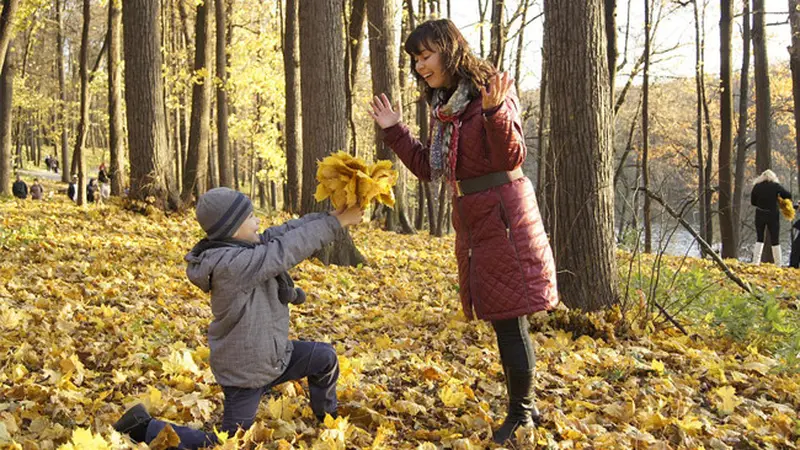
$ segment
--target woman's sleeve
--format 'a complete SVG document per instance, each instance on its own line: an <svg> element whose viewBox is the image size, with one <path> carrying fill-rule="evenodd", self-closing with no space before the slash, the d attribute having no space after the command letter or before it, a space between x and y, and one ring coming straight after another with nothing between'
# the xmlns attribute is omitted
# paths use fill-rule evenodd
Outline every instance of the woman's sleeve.
<svg viewBox="0 0 800 450"><path fill-rule="evenodd" d="M514 87L507 94L504 102L496 108L483 112L484 122L489 150L489 157L492 167L498 168L510 171L521 165L526 157L526 152L519 109L519 102Z"/></svg>
<svg viewBox="0 0 800 450"><path fill-rule="evenodd" d="M779 195L784 199L792 199L792 194L788 191L781 185L779 185Z"/></svg>
<svg viewBox="0 0 800 450"><path fill-rule="evenodd" d="M412 136L407 126L402 123L398 123L384 130L383 142L393 150L411 172L420 179L424 181L431 181L431 174L429 158L429 148L425 146L417 139Z"/></svg>

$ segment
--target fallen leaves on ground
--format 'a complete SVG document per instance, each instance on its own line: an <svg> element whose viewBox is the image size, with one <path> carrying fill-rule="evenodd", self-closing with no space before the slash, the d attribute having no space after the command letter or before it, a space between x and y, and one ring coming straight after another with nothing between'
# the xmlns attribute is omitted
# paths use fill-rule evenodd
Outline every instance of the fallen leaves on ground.
<svg viewBox="0 0 800 450"><path fill-rule="evenodd" d="M131 405L142 401L153 415L178 424L213 430L221 423L223 396L209 369L205 330L211 318L207 296L186 281L182 257L202 234L191 214L141 216L111 205L80 208L58 197L46 203L0 201L0 355L0 447L19 449L105 449L136 448L110 426ZM352 230L353 240L371 262L362 268L329 267L307 260L291 272L310 300L292 311L291 337L332 342L339 356L341 374L338 387L341 417L318 426L307 401L305 381L284 383L263 399L254 427L227 438L217 448L314 449L474 449L491 447L490 433L504 418L506 395L494 334L486 322L466 322L459 307L452 236L439 239L428 235L402 236L363 225ZM538 405L545 419L540 427L521 430L519 448L797 448L800 444L800 376L774 371L780 362L754 347L704 335L690 338L671 330L616 339L574 335L554 326L535 333ZM755 265L744 274L751 282L793 279L784 289L797 289L795 272Z"/></svg>

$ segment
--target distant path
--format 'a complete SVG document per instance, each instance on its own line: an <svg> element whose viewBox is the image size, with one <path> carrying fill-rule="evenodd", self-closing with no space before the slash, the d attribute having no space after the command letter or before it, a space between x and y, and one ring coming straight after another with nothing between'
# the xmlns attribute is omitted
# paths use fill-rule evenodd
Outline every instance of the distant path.
<svg viewBox="0 0 800 450"><path fill-rule="evenodd" d="M44 170L38 170L20 169L16 172L27 177L36 177L46 179L53 181L60 182L61 180L61 173L56 173ZM97 171L93 171L88 174L90 178L97 178Z"/></svg>

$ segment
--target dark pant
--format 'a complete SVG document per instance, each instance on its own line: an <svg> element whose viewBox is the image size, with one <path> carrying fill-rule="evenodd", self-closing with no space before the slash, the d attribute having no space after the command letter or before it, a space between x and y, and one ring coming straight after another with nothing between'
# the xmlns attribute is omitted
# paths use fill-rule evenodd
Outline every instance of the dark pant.
<svg viewBox="0 0 800 450"><path fill-rule="evenodd" d="M780 229L779 216L775 213L760 210L756 210L755 223L757 238L757 242L763 243L765 239L765 228L768 228L771 240L771 246L775 246L780 244L780 240L779 233Z"/></svg>
<svg viewBox="0 0 800 450"><path fill-rule="evenodd" d="M317 417L323 416L327 413L335 413L337 408L336 385L339 374L338 362L335 350L330 344L305 341L293 341L293 352L287 368L281 376L267 386L256 388L223 387L224 399L223 421L221 431L227 432L232 436L239 428L248 429L254 422L261 397L273 387L284 382L308 377L311 407ZM217 440L215 434L171 424L181 440L180 449L196 449L215 444ZM166 425L164 421L153 419L148 425L145 442L150 443Z"/></svg>
<svg viewBox="0 0 800 450"><path fill-rule="evenodd" d="M792 244L790 256L790 267L796 268L800 268L800 234L795 237L795 238Z"/></svg>
<svg viewBox="0 0 800 450"><path fill-rule="evenodd" d="M516 372L532 372L535 368L535 357L529 331L529 325L526 317L522 316L517 318L504 320L492 321L492 325L496 334L500 354L501 362L505 370L506 367Z"/></svg>

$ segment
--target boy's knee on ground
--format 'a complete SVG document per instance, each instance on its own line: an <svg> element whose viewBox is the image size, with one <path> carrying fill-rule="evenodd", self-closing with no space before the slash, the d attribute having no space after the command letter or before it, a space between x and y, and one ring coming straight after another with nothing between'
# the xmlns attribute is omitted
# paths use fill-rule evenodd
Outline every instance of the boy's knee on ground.
<svg viewBox="0 0 800 450"><path fill-rule="evenodd" d="M317 358L324 363L326 367L331 369L338 366L338 359L335 348L331 344L325 343L319 343L315 349L315 358Z"/></svg>

